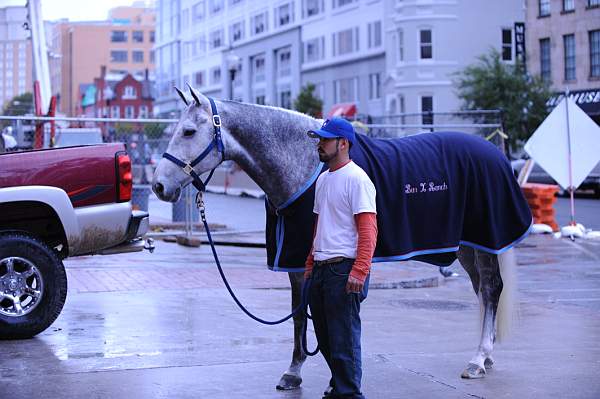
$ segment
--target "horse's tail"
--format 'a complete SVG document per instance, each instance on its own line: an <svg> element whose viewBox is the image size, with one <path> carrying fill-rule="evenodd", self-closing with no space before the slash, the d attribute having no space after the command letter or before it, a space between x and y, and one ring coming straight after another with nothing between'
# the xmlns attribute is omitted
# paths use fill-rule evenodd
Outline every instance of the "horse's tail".
<svg viewBox="0 0 600 399"><path fill-rule="evenodd" d="M517 275L515 254L513 248L497 256L498 257L501 277L503 282L503 287L499 302L497 311L496 324L497 339L500 341L507 338L513 326L516 322L518 318L518 310L517 287L518 280Z"/></svg>

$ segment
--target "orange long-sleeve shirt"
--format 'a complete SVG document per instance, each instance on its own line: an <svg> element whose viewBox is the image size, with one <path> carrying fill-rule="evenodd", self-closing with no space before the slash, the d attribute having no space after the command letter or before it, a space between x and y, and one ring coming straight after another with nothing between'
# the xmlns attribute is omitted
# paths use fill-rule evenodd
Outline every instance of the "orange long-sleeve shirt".
<svg viewBox="0 0 600 399"><path fill-rule="evenodd" d="M376 213L359 213L354 216L357 228L358 237L357 246L357 256L351 271L349 275L363 282L364 282L370 270L372 257L376 246L378 229L377 228ZM305 278L308 278L312 272L314 264L313 248L312 247L305 263ZM316 231L316 225L318 222L318 214L315 223L315 232L313 235L313 241Z"/></svg>

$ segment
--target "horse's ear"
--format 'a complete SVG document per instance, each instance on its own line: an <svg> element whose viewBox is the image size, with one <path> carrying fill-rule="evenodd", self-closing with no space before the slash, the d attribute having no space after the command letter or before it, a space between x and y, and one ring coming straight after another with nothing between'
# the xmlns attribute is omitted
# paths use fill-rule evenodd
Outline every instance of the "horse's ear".
<svg viewBox="0 0 600 399"><path fill-rule="evenodd" d="M194 100L198 106L207 106L208 102L208 100L205 96L201 94L196 92L191 86L188 82L187 85Z"/></svg>
<svg viewBox="0 0 600 399"><path fill-rule="evenodd" d="M179 89L179 88L175 87L174 88L178 94L184 102L187 107L189 104L189 103L183 92Z"/></svg>

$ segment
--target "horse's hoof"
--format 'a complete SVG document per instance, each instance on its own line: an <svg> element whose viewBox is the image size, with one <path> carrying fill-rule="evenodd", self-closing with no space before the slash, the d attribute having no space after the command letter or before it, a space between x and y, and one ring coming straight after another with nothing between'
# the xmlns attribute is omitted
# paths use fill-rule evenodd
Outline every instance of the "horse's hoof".
<svg viewBox="0 0 600 399"><path fill-rule="evenodd" d="M302 378L298 376L288 374L284 374L281 378L279 382L276 387L277 390L291 390L299 388L302 382Z"/></svg>
<svg viewBox="0 0 600 399"><path fill-rule="evenodd" d="M492 358L490 357L489 357L485 359L484 364L485 369L488 370L493 368L494 362Z"/></svg>
<svg viewBox="0 0 600 399"><path fill-rule="evenodd" d="M485 369L480 367L479 365L471 363L469 363L466 369L462 372L461 377L467 379L475 379L482 378L484 377L486 373Z"/></svg>

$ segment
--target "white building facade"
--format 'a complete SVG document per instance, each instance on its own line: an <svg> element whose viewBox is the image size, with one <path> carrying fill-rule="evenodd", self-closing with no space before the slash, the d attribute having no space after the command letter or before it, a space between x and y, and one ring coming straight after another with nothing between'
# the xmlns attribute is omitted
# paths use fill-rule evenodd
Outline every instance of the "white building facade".
<svg viewBox="0 0 600 399"><path fill-rule="evenodd" d="M316 93L323 101L324 117L338 103L355 103L358 114L374 116L423 111L444 112L458 110L459 104L452 82L452 74L476 61L476 57L487 52L491 46L507 55L506 62L514 62L514 23L524 21L523 0L508 0L501 2L490 0L269 0L263 1L237 0L157 0L157 34L156 51L158 94L156 114L165 115L181 108L173 86L184 86L188 83L207 95L290 108L302 87L309 83L316 85ZM239 59L232 91L229 86L232 55Z"/></svg>
<svg viewBox="0 0 600 399"><path fill-rule="evenodd" d="M0 110L4 104L15 96L28 92L32 92L31 45L29 39L29 31L25 30L24 25L27 20L27 9L22 6L0 8Z"/></svg>

